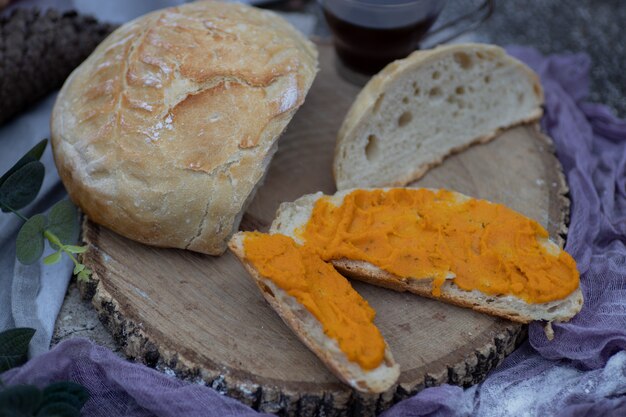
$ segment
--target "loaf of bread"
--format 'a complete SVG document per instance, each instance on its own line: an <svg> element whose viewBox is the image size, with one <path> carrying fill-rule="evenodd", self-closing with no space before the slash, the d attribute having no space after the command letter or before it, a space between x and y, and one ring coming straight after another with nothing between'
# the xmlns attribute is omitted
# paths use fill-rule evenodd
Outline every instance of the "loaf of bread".
<svg viewBox="0 0 626 417"><path fill-rule="evenodd" d="M333 166L337 189L364 187L401 186L419 178L431 167L440 163L447 156L478 142L484 142L494 138L499 130L521 123L539 119L542 114L543 93L537 75L524 64L506 54L504 50L496 46L476 44L441 46L433 50L417 51L405 59L393 62L371 79L358 96L346 117L338 135Z"/></svg>
<svg viewBox="0 0 626 417"><path fill-rule="evenodd" d="M527 323L534 320L553 321L567 321L580 311L583 301L582 294L578 285L578 275L576 271L570 283L575 285L574 289L563 298L542 302L529 303L515 294L487 294L478 289L464 290L455 283L455 274L448 272L438 293L434 291L435 279L431 276L421 276L401 277L393 274L371 263L358 259L344 257L330 260L337 270L348 277L398 291L408 291L419 295L437 299L453 304L518 322ZM321 199L328 199L333 206L341 206L344 200L353 190L343 190L332 196L325 196L321 192L304 196L293 202L281 204L270 230L271 234L282 234L290 237L300 244L306 244L303 233L312 216L315 205ZM562 254L571 259L560 247L546 237L536 237L537 243L544 248L550 256L558 257ZM342 229L329 232L335 239L341 239L343 229L353 228L345 217L339 224ZM455 203L459 205L471 200L477 201L457 192L449 192L454 197ZM516 230L512 230L507 240L514 243ZM400 233L407 233L411 219L409 223L403 224ZM502 206L494 210L507 210L516 216L522 216ZM495 279L492 277L475 277L483 282ZM539 226L530 221L532 227L537 227L537 233L543 233ZM374 230L379 226L373 222L367 229ZM546 276L538 278L548 281L552 278ZM531 256L523 253L526 248L521 248L522 256ZM445 246L454 242L440 242ZM502 253L508 253L512 249L505 249ZM518 266L506 266L514 270ZM486 205L495 205L482 200ZM416 241L424 238L415 236ZM353 238L360 240L364 237Z"/></svg>
<svg viewBox="0 0 626 417"><path fill-rule="evenodd" d="M108 37L66 81L54 106L51 122L52 145L59 174L71 198L92 220L128 238L155 246L181 248L216 255L225 251L227 240L238 227L242 213L263 176L276 147L277 139L303 101L317 71L317 51L313 44L276 14L240 4L203 1L156 11L123 25Z"/></svg>
<svg viewBox="0 0 626 417"><path fill-rule="evenodd" d="M279 286L269 277L262 275L255 264L248 259L244 242L247 233L239 232L234 235L229 243L229 248L237 256L259 288L263 296L269 304L305 345L342 381L358 391L373 393L380 393L389 389L399 377L400 369L386 343L381 363L372 369L365 369L357 363L348 359L346 353L342 351L337 341L325 334L322 323L295 298ZM341 308L346 309L350 306L343 304Z"/></svg>

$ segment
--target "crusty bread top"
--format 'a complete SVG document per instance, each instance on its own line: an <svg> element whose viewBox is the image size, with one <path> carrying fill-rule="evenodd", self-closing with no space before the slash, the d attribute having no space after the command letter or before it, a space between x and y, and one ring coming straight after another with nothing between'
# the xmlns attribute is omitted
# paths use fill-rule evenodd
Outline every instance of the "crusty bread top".
<svg viewBox="0 0 626 417"><path fill-rule="evenodd" d="M317 70L317 53L314 45L276 14L240 4L201 1L150 13L124 25L111 34L67 80L57 99L51 120L52 144L59 173L71 197L91 219L135 240L159 246L184 248L217 255L225 250L227 239L238 226L239 214L262 176L275 148L276 140L303 101Z"/></svg>
<svg viewBox="0 0 626 417"><path fill-rule="evenodd" d="M537 120L542 114L543 93L538 77L532 70L497 46L480 44L456 44L415 52L408 57L391 63L369 81L358 95L344 120L338 135L333 166L337 189L364 187L400 186L419 178L431 167L438 164L448 155L474 143L492 139L499 130L519 123Z"/></svg>

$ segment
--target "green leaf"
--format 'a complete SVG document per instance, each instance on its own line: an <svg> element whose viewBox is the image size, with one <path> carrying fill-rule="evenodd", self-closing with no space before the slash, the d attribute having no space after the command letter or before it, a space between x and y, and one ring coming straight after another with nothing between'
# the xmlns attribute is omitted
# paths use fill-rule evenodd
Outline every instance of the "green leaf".
<svg viewBox="0 0 626 417"><path fill-rule="evenodd" d="M79 229L77 219L78 217L78 213L76 208L70 200L61 200L53 206L48 215L48 223L47 230L54 234L59 240L64 245L77 243ZM58 245L52 244L50 245L55 249L59 249Z"/></svg>
<svg viewBox="0 0 626 417"><path fill-rule="evenodd" d="M31 203L36 197L41 187L45 173L45 167L40 161L32 161L21 167L10 175L0 186L0 204L7 206L2 207L2 211L7 212L9 211L6 207L9 207L14 210L20 209Z"/></svg>
<svg viewBox="0 0 626 417"><path fill-rule="evenodd" d="M33 416L41 404L42 398L42 392L34 386L30 385L16 385L7 388L0 392L0 416L23 417L21 416L28 417Z"/></svg>
<svg viewBox="0 0 626 417"><path fill-rule="evenodd" d="M58 263L61 259L62 252L59 250L60 251L55 252L50 255L46 256L43 260L44 265L52 265Z"/></svg>
<svg viewBox="0 0 626 417"><path fill-rule="evenodd" d="M87 268L85 268L78 274L77 279L80 281L88 281L88 280L91 275L93 271L91 269Z"/></svg>
<svg viewBox="0 0 626 417"><path fill-rule="evenodd" d="M81 411L69 404L63 403L53 403L48 405L44 405L37 413L34 417L79 417Z"/></svg>
<svg viewBox="0 0 626 417"><path fill-rule="evenodd" d="M35 330L31 328L14 328L0 333L0 373L19 365L25 362L27 356L29 344L35 332Z"/></svg>
<svg viewBox="0 0 626 417"><path fill-rule="evenodd" d="M63 381L50 384L43 390L43 404L48 405L54 403L65 403L70 405L79 410L80 410L89 398L89 393L86 388L79 384L69 381Z"/></svg>
<svg viewBox="0 0 626 417"><path fill-rule="evenodd" d="M66 245L64 248L66 250L70 252L70 253L77 254L85 253L87 251L88 247L87 245L83 246Z"/></svg>
<svg viewBox="0 0 626 417"><path fill-rule="evenodd" d="M83 264L78 264L74 267L73 274L76 275L78 274L85 269L85 265Z"/></svg>
<svg viewBox="0 0 626 417"><path fill-rule="evenodd" d="M23 225L18 233L16 241L16 253L18 260L23 264L28 265L37 261L42 255L44 248L44 239L43 234L46 221L45 215L38 214L33 216Z"/></svg>
<svg viewBox="0 0 626 417"><path fill-rule="evenodd" d="M20 168L30 162L36 161L40 159L44 152L48 141L47 139L44 139L41 141L31 149L12 167L0 178L0 185L12 174Z"/></svg>

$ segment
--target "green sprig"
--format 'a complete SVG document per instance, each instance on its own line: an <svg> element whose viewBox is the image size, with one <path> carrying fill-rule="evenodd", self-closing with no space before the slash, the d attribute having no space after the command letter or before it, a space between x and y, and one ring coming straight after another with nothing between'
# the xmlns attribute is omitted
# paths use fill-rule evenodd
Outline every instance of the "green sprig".
<svg viewBox="0 0 626 417"><path fill-rule="evenodd" d="M88 247L74 245L78 238L78 212L75 206L68 200L62 200L53 206L47 216L43 214L36 214L28 218L21 214L18 210L28 205L35 199L41 188L45 173L45 167L39 160L44 153L48 139L44 139L29 151L12 167L0 178L0 209L4 212L11 212L25 222L18 233L16 244L16 256L20 262L27 265L37 262L41 257L44 251L46 241L55 252L45 257L43 261L46 265L54 264L60 261L64 252L74 263L73 273L79 281L88 280L92 272L73 255L84 253Z"/></svg>

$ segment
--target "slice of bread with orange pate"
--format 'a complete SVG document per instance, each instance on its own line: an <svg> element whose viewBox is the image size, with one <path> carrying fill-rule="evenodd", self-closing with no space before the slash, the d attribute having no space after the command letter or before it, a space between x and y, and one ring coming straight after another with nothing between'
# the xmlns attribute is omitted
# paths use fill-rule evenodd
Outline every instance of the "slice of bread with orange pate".
<svg viewBox="0 0 626 417"><path fill-rule="evenodd" d="M416 276L399 276L370 262L355 258L342 256L334 259L333 254L324 254L325 260L332 262L338 271L351 278L399 291L408 291L419 295L438 299L453 304L518 322L527 323L534 320L551 321L567 321L582 309L583 298L579 286L579 279L574 260L555 243L547 238L547 232L535 222L501 205L471 198L457 192L419 189L413 190L431 193L445 192L450 200L443 207L461 205L467 202L476 202L499 215L498 221L492 222L500 224L505 219L504 215L509 215L537 230L536 247L546 250L537 255L539 260L553 261L559 264L554 266L569 275L562 285L558 282L540 282L550 280L555 281L554 277L535 274L527 279L537 281L535 287L540 288L545 287L550 290L543 293L521 290L520 284L512 291L502 293L494 292L487 293L479 289L461 288L454 270L446 270L441 276L438 285L436 277L431 274ZM282 203L270 230L271 234L282 234L290 237L300 244L308 244L305 231L318 201L325 200L334 207L341 207L345 198L356 190L343 190L332 196L325 196L321 192L304 196L291 203ZM513 241L518 238L518 230L510 230L509 237L499 237L500 241L493 243L501 246L507 244L502 239ZM477 276L478 287L484 287L486 280L498 280L497 276L482 277ZM390 190L409 190L396 188L392 189L364 189L358 190L385 193ZM326 231L334 240L341 232L336 230ZM526 253L527 248L517 248L525 257L531 256L530 252ZM370 230L375 230L378 224L371 224L366 227L371 236ZM343 222L344 231L354 226L345 224L346 218ZM508 265L502 269L520 268L516 265ZM556 292L563 293L562 297L556 298L552 295ZM505 248L500 251L506 254L514 249ZM534 294L534 300L528 300L529 294ZM484 223L478 231L486 230ZM523 282L524 276L519 274L518 278ZM350 242L350 248L359 244ZM414 236L418 242L422 237ZM402 228L410 227L403 223ZM515 270L515 274L524 272ZM329 216L329 211L322 215Z"/></svg>
<svg viewBox="0 0 626 417"><path fill-rule="evenodd" d="M350 359L348 354L342 349L340 341L328 335L324 323L317 318L312 311L286 290L282 288L269 275L262 274L263 268L252 260L245 244L248 238L254 238L255 233L239 232L232 237L229 243L229 248L240 260L261 291L264 298L306 346L341 380L358 391L369 393L381 393L393 386L399 376L400 371L386 343L370 319L370 333L375 333L379 349L377 360L364 367L357 361ZM373 316L374 312L350 285L346 279L334 270L332 266L319 260L318 268L328 267L332 279L342 287L344 296L348 292L348 301L343 300L333 306L324 308L332 314L342 315L342 311L350 311L366 309ZM369 338L361 338L360 344L357 348L357 354L371 349L371 342ZM346 339L352 339L353 333L344 328L346 335ZM292 273L292 278L304 280L304 276L299 277ZM299 289L301 294L306 284L302 282ZM259 233L258 236L269 237ZM285 265L280 265L281 270Z"/></svg>
<svg viewBox="0 0 626 417"><path fill-rule="evenodd" d="M536 222L502 205L468 197L454 191L404 188L343 190L330 197L318 192L281 205L268 234L256 232L241 232L234 235L229 244L259 287L264 297L289 327L339 378L357 390L376 393L388 390L399 377L399 369L378 329L373 324L374 312L342 275L398 291L407 291L485 313L524 323L536 320L551 321L567 321L580 311L583 301L579 285L579 276L574 259L548 238L548 233Z"/></svg>

